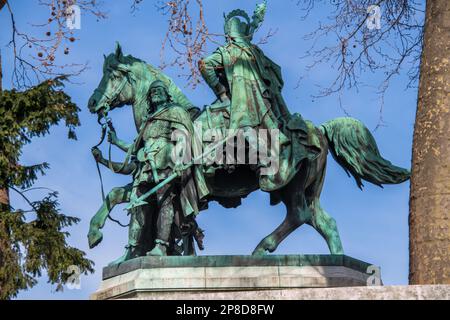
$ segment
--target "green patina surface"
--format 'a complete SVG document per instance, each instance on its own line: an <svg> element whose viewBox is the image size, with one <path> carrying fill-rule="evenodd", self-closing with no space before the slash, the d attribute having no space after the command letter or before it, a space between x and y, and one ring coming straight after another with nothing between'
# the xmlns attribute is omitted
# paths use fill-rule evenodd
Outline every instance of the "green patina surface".
<svg viewBox="0 0 450 320"><path fill-rule="evenodd" d="M353 259L342 255L344 251L335 220L321 207L320 198L325 176L328 151L344 169L355 178L357 184L361 189L363 180L379 185L401 183L409 178L409 170L395 166L381 156L374 138L364 124L353 118L340 118L329 121L317 127L297 113L291 114L282 94L283 82L281 68L252 42L253 35L263 21L266 8L265 2L256 8L251 18L243 10L235 10L226 15L224 25L226 41L214 52L200 61L199 66L203 78L216 96L216 100L199 112L170 78L156 68L130 55L124 56L120 45L105 60L102 80L89 101L89 109L101 119L107 119L108 112L126 105L132 105L135 125L139 133L133 148L120 141L110 125L109 141L128 153L123 164L102 157L99 149L92 149L96 161L117 173L132 175L133 182L122 187L113 188L106 196L103 204L92 219L88 236L90 248L96 246L103 238L101 231L111 211L116 204L129 203L130 222L129 239L125 255L116 261L117 266L105 269L107 274L129 268L154 267L158 262L160 266L216 266L237 263L254 265L286 263L290 264L309 263L313 265L355 263ZM254 256L182 257L178 255L195 255L195 243L203 249L203 233L194 219L199 212L207 209L209 202L215 201L227 208L240 206L241 199L258 189L269 192L271 206L283 202L286 207L286 216L282 223L261 241L253 251ZM264 175L263 170L270 166L268 161L238 164L233 153L233 164L223 163L213 166L205 161L193 167L172 165L169 155L175 148L171 139L175 129L185 128L191 138L193 129L198 123L202 129L238 129L246 133L263 130L277 130L278 134L262 142L251 134L245 137L247 155L256 150L260 154L261 144L267 147L276 145L277 170ZM274 251L286 237L303 224L308 224L317 230L327 243L332 256L263 256ZM146 255L175 255L171 258L134 258ZM207 147L211 141L200 135L199 147ZM107 129L104 124L103 138ZM128 166L127 159L133 159ZM192 150L197 149L192 142Z"/></svg>
<svg viewBox="0 0 450 320"><path fill-rule="evenodd" d="M267 255L258 257L246 255L219 255L215 256L185 256L179 257L173 256L155 257L149 256L136 258L122 263L103 268L103 280L140 269L161 268L198 267L241 267L260 266L260 267L269 266L343 266L361 272L366 273L367 269L371 264L345 255Z"/></svg>

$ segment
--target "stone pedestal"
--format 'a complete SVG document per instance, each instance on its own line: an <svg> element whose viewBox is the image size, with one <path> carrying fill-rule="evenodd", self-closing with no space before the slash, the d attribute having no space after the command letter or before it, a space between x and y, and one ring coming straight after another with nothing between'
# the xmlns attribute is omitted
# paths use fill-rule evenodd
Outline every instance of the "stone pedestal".
<svg viewBox="0 0 450 320"><path fill-rule="evenodd" d="M286 299L297 299L289 293L306 288L322 288L366 286L370 275L366 273L370 264L358 260L344 255L268 255L263 257L243 256L208 256L186 257L143 257L131 260L118 265L106 267L103 271L103 280L98 290L90 298L95 300L114 299L205 299Z"/></svg>

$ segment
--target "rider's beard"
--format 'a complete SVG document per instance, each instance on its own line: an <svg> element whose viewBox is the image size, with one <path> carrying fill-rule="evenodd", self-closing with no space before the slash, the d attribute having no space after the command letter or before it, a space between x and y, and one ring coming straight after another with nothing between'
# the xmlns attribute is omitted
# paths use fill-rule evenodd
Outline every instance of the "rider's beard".
<svg viewBox="0 0 450 320"><path fill-rule="evenodd" d="M167 102L167 97L161 96L156 96L152 97L152 103L156 109L157 109Z"/></svg>

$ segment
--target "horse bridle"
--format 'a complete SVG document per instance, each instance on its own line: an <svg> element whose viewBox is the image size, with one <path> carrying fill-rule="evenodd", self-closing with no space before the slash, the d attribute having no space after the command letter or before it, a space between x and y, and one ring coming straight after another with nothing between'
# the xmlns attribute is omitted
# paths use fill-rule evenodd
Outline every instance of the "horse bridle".
<svg viewBox="0 0 450 320"><path fill-rule="evenodd" d="M106 121L108 119L107 114L110 110L110 106L111 104L122 91L126 84L128 80L125 76L121 82L116 88L113 92L113 93L109 95L104 91L97 88L94 90L94 94L98 93L100 95L105 98L104 99L103 106L100 108L104 108L107 110L102 112L98 119L98 124L103 125L100 120L101 118L105 118Z"/></svg>
<svg viewBox="0 0 450 320"><path fill-rule="evenodd" d="M104 141L108 127L112 132L116 132L111 120L108 116L108 112L110 111L110 105L113 100L118 96L123 89L127 81L126 76L124 78L118 87L114 91L114 95L111 97L103 91L97 88L93 92L101 94L101 96L106 98L104 104L106 110L101 112L98 116L97 122L101 125L102 128L100 140L92 149L98 148ZM105 197L103 181L99 163L100 162L96 161L96 166L100 181L102 198L103 202L105 201ZM127 227L130 225L124 225L119 221L113 218L108 214L109 219L123 227ZM112 169L111 156L111 142L109 148L109 157L108 162L110 169ZM124 163L122 167L126 164ZM104 120L104 122L101 121Z"/></svg>

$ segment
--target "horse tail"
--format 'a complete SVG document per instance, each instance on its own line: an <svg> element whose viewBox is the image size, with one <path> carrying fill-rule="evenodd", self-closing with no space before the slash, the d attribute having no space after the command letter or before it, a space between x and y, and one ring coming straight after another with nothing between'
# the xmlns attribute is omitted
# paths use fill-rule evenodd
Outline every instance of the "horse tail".
<svg viewBox="0 0 450 320"><path fill-rule="evenodd" d="M359 188L362 189L362 179L382 187L382 184L397 184L406 181L410 176L410 171L400 167L395 166L381 156L374 137L363 123L355 119L348 117L343 117L328 121L320 126L320 130L326 137L328 141L330 150L334 159L341 165L349 176L353 176Z"/></svg>

